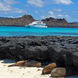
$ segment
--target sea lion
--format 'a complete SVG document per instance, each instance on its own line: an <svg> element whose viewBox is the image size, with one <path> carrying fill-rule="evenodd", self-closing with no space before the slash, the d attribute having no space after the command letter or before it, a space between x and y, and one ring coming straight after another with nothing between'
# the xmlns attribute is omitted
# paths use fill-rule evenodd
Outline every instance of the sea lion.
<svg viewBox="0 0 78 78"><path fill-rule="evenodd" d="M31 60L21 60L23 61L19 61L14 64L7 66L10 67L15 66L19 66L32 67L41 67L41 63L37 61Z"/></svg>
<svg viewBox="0 0 78 78"><path fill-rule="evenodd" d="M47 65L43 68L42 73L43 74L50 74L53 68L54 69L56 67L56 63L52 63Z"/></svg>
<svg viewBox="0 0 78 78"><path fill-rule="evenodd" d="M63 37L59 36L56 36L57 39L61 39Z"/></svg>

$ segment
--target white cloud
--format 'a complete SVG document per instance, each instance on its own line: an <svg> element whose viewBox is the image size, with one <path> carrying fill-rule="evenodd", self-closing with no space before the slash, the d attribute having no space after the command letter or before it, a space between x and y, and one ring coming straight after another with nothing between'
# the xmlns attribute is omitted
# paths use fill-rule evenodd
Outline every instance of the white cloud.
<svg viewBox="0 0 78 78"><path fill-rule="evenodd" d="M18 14L25 13L23 14L28 13L26 11L18 8L13 8L13 6L9 12L12 13L20 13Z"/></svg>
<svg viewBox="0 0 78 78"><path fill-rule="evenodd" d="M48 11L48 15L46 16L41 16L41 19L50 18L48 17L59 18L64 18L68 20L68 19L72 19L69 15L65 14L56 14L52 11Z"/></svg>
<svg viewBox="0 0 78 78"><path fill-rule="evenodd" d="M35 13L38 14L40 12L36 10Z"/></svg>
<svg viewBox="0 0 78 78"><path fill-rule="evenodd" d="M48 11L48 17L55 17L54 12L52 11Z"/></svg>
<svg viewBox="0 0 78 78"><path fill-rule="evenodd" d="M34 5L38 7L43 7L44 6L44 2L41 0L28 0L27 2L30 4Z"/></svg>
<svg viewBox="0 0 78 78"><path fill-rule="evenodd" d="M42 20L43 19L51 17L55 18L56 17L53 11L48 11L48 15L46 16L40 16Z"/></svg>
<svg viewBox="0 0 78 78"><path fill-rule="evenodd" d="M41 19L45 19L47 17L45 16L40 16Z"/></svg>
<svg viewBox="0 0 78 78"><path fill-rule="evenodd" d="M6 5L6 8L4 3L0 3L0 11L10 11L11 9L12 8L8 5Z"/></svg>
<svg viewBox="0 0 78 78"><path fill-rule="evenodd" d="M54 3L59 4L63 4L68 5L73 3L72 0L54 0Z"/></svg>
<svg viewBox="0 0 78 78"><path fill-rule="evenodd" d="M56 16L60 17L59 18L64 16L60 14Z"/></svg>
<svg viewBox="0 0 78 78"><path fill-rule="evenodd" d="M60 12L62 12L62 9L53 9L53 11Z"/></svg>
<svg viewBox="0 0 78 78"><path fill-rule="evenodd" d="M16 4L16 1L10 0L4 0L2 1L0 0L0 15L2 12L2 14L15 13L25 13L27 12L21 9L12 7L13 4Z"/></svg>
<svg viewBox="0 0 78 78"><path fill-rule="evenodd" d="M10 18L16 18L13 16L4 16Z"/></svg>
<svg viewBox="0 0 78 78"><path fill-rule="evenodd" d="M58 18L63 18L70 19L72 18L68 15L67 15L60 14L55 16Z"/></svg>
<svg viewBox="0 0 78 78"><path fill-rule="evenodd" d="M6 2L8 4L15 4L19 2L12 0L4 0L4 2Z"/></svg>

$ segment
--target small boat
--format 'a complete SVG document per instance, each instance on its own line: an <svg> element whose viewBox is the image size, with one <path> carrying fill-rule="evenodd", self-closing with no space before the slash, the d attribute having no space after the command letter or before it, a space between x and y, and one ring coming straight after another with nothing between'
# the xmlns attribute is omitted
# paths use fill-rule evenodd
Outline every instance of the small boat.
<svg viewBox="0 0 78 78"><path fill-rule="evenodd" d="M43 28L47 28L46 24L41 21L35 21L31 23L27 26L25 27L36 27Z"/></svg>

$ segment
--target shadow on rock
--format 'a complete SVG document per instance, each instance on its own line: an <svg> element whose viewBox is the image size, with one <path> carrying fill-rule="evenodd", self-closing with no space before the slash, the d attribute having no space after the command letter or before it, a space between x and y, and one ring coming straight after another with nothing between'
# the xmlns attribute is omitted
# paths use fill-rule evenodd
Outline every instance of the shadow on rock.
<svg viewBox="0 0 78 78"><path fill-rule="evenodd" d="M3 59L3 62L1 63L14 63L17 62L13 60Z"/></svg>

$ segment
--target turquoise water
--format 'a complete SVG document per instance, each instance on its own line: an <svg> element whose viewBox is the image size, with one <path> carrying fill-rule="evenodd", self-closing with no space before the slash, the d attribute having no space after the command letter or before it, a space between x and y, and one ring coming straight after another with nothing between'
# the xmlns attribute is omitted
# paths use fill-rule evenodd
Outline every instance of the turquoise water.
<svg viewBox="0 0 78 78"><path fill-rule="evenodd" d="M1 26L0 29L0 37L6 37L19 36L17 37L21 36L19 37L28 36L78 36L78 28L43 28L29 27L31 28L25 27L11 27L5 26Z"/></svg>

